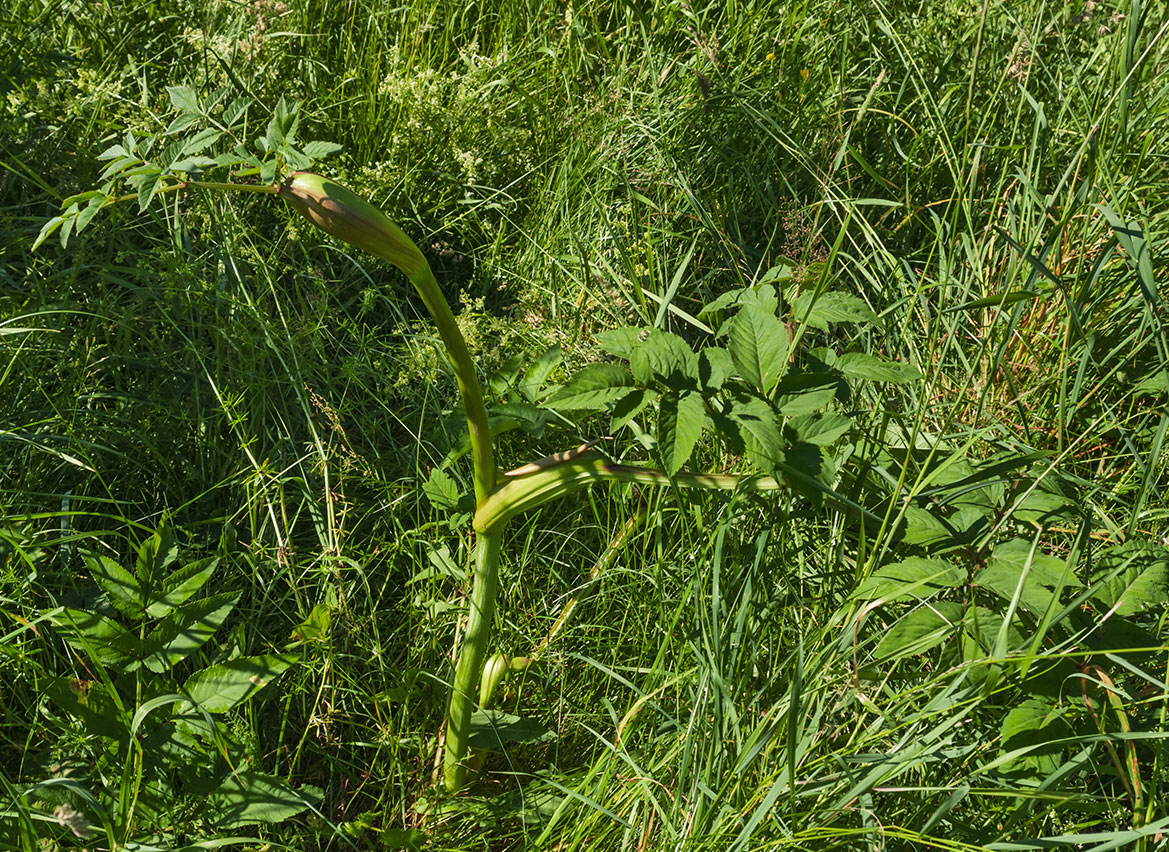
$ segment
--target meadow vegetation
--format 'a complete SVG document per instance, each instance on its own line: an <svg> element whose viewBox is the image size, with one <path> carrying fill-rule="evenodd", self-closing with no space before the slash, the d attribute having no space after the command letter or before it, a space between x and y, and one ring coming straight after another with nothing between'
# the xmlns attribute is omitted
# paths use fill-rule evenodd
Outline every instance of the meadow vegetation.
<svg viewBox="0 0 1169 852"><path fill-rule="evenodd" d="M1159 0L938 4L884 0L492 0L469 2L8 0L0 23L0 849L869 850L1163 849L1166 845L1169 588L1169 323L1160 271L1169 188L1169 6ZM511 495L574 447L556 501L490 505L473 467L457 358L399 267L320 232L267 192L219 192L222 183L268 188L308 166L384 210L423 250L482 383L495 458ZM488 533L499 550L498 605L458 783L442 766L444 730L476 547Z"/></svg>

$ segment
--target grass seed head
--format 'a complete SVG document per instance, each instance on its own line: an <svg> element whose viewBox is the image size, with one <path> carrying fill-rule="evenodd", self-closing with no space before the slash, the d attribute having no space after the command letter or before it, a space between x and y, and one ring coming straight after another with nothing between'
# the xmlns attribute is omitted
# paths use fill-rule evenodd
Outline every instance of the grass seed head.
<svg viewBox="0 0 1169 852"><path fill-rule="evenodd" d="M348 189L329 179L309 172L297 172L290 176L278 189L278 195L309 222L329 234L355 247L372 253L390 262L411 276L426 266L426 260L414 242L381 211Z"/></svg>

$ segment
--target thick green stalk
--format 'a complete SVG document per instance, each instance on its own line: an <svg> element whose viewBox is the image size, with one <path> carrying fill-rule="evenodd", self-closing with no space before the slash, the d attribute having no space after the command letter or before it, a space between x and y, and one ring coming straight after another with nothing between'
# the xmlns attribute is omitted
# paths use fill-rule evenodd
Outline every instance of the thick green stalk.
<svg viewBox="0 0 1169 852"><path fill-rule="evenodd" d="M453 791L464 785L472 711L480 675L490 638L495 609L499 578L498 568L501 533L481 533L477 536L474 575L467 624L459 652L447 715L443 765L444 783L448 790Z"/></svg>
<svg viewBox="0 0 1169 852"><path fill-rule="evenodd" d="M473 475L477 506L483 505L495 487L497 473L483 395L473 360L452 312L439 287L429 265L425 264L422 268L408 276L422 299L437 327L455 370L457 381L462 395L472 451Z"/></svg>

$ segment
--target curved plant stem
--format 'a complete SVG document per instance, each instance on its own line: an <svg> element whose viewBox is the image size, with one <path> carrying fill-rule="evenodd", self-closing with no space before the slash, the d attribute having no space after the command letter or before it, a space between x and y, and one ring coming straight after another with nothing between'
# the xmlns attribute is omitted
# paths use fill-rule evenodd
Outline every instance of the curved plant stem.
<svg viewBox="0 0 1169 852"><path fill-rule="evenodd" d="M475 695L491 632L499 580L498 569L501 533L481 533L477 536L474 575L467 624L458 657L447 716L443 766L444 783L448 790L454 791L463 785L466 775L466 759L469 741L471 717Z"/></svg>
<svg viewBox="0 0 1169 852"><path fill-rule="evenodd" d="M457 380L463 400L472 453L473 475L477 507L485 503L495 486L497 473L483 395L474 362L452 312L428 264L409 277L436 325L455 370Z"/></svg>

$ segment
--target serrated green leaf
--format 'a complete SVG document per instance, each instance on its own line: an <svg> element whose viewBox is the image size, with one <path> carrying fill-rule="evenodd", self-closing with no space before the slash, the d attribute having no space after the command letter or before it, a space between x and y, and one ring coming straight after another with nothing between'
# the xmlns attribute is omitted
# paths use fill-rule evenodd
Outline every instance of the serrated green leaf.
<svg viewBox="0 0 1169 852"><path fill-rule="evenodd" d="M1106 606L1122 616L1130 616L1162 607L1169 602L1169 549L1148 542L1132 541L1108 549L1097 557L1093 572L1095 596Z"/></svg>
<svg viewBox="0 0 1169 852"><path fill-rule="evenodd" d="M1045 528L1057 523L1065 522L1077 514L1077 507L1069 498L1037 488L1030 491L1018 505L1014 507L1013 516L1018 520L1035 524L1036 526Z"/></svg>
<svg viewBox="0 0 1169 852"><path fill-rule="evenodd" d="M671 394L663 398L659 412L658 431L658 447L664 469L672 476L688 461L706 420L702 397L696 392L687 391L679 394Z"/></svg>
<svg viewBox="0 0 1169 852"><path fill-rule="evenodd" d="M332 609L325 603L321 602L316 604L307 618L294 628L291 638L296 641L305 642L316 642L323 643L328 641L331 622Z"/></svg>
<svg viewBox="0 0 1169 852"><path fill-rule="evenodd" d="M801 372L787 373L775 389L773 400L778 411L786 416L795 416L812 413L820 410L840 394L841 379L833 375Z"/></svg>
<svg viewBox="0 0 1169 852"><path fill-rule="evenodd" d="M1036 615L1046 611L1054 596L1065 587L1078 587L1082 585L1067 568L1064 560L1033 548L1031 542L1019 538L995 546L986 566L974 576L975 583L1009 602L1017 596L1023 606Z"/></svg>
<svg viewBox="0 0 1169 852"><path fill-rule="evenodd" d="M155 196L162 175L160 170L152 170L142 175L141 179L138 183L138 198L140 207L139 211L145 211Z"/></svg>
<svg viewBox="0 0 1169 852"><path fill-rule="evenodd" d="M168 670L207 642L231 612L239 596L235 593L222 593L188 605L167 615L148 636L143 644L144 665L153 672L160 673Z"/></svg>
<svg viewBox="0 0 1169 852"><path fill-rule="evenodd" d="M610 432L614 434L626 425L650 404L658 398L659 393L651 389L635 389L616 403L611 411Z"/></svg>
<svg viewBox="0 0 1169 852"><path fill-rule="evenodd" d="M65 217L59 215L53 217L45 222L31 248L33 252L64 223Z"/></svg>
<svg viewBox="0 0 1169 852"><path fill-rule="evenodd" d="M789 340L786 326L772 313L757 305L747 305L731 320L728 343L729 352L741 376L751 385L765 394L769 394L786 369Z"/></svg>
<svg viewBox="0 0 1169 852"><path fill-rule="evenodd" d="M344 146L336 143L325 141L310 141L304 145L303 151L309 157L315 159L320 159L343 150Z"/></svg>
<svg viewBox="0 0 1169 852"><path fill-rule="evenodd" d="M278 162L274 157L263 162L260 168L260 178L262 183L271 183L275 181L276 174L278 167Z"/></svg>
<svg viewBox="0 0 1169 852"><path fill-rule="evenodd" d="M906 507L904 520L899 530L902 543L913 545L925 545L934 544L951 538L955 532L945 522L926 509L913 505Z"/></svg>
<svg viewBox="0 0 1169 852"><path fill-rule="evenodd" d="M630 368L634 376L641 385L649 385L658 380L677 391L697 388L698 370L698 359L687 343L678 335L658 329L651 329L644 339L637 342L630 357Z"/></svg>
<svg viewBox="0 0 1169 852"><path fill-rule="evenodd" d="M68 240L74 228L79 211L78 206L73 203L62 215L63 221L60 230L59 237L62 248L67 247Z"/></svg>
<svg viewBox="0 0 1169 852"><path fill-rule="evenodd" d="M940 601L915 609L891 626L875 648L874 654L877 659L883 661L892 661L906 656L924 653L948 640L961 627L963 610L959 603Z"/></svg>
<svg viewBox="0 0 1169 852"><path fill-rule="evenodd" d="M146 609L148 615L155 618L161 618L185 602L207 583L220 562L219 557L210 557L190 563L170 574L162 584L162 590L151 597Z"/></svg>
<svg viewBox="0 0 1169 852"><path fill-rule="evenodd" d="M182 113L173 119L164 131L164 135L177 135L187 130L200 121L201 117L198 113Z"/></svg>
<svg viewBox="0 0 1169 852"><path fill-rule="evenodd" d="M187 172L202 168L217 166L218 163L216 159L204 156L191 156L189 157L183 157L171 164L170 169L175 172Z"/></svg>
<svg viewBox="0 0 1169 852"><path fill-rule="evenodd" d="M222 831L260 823L272 824L282 822L319 803L324 796L319 789L308 785L295 789L282 780L250 769L245 769L229 775L222 785L205 799L202 810L206 821Z"/></svg>
<svg viewBox="0 0 1169 852"><path fill-rule="evenodd" d="M230 127L243 115L252 102L250 98L243 96L239 96L232 101L225 109L223 115L224 124Z"/></svg>
<svg viewBox="0 0 1169 852"><path fill-rule="evenodd" d="M149 538L144 541L138 550L135 568L135 573L144 588L150 587L157 577L161 577L165 569L177 559L178 547L170 524L164 521Z"/></svg>
<svg viewBox="0 0 1169 852"><path fill-rule="evenodd" d="M517 388L526 399L533 402L538 399L551 372L560 364L562 357L562 351L560 345L554 345L547 348L536 361L528 367L519 383Z"/></svg>
<svg viewBox="0 0 1169 852"><path fill-rule="evenodd" d="M193 112L197 113L200 111L196 94L193 89L187 86L168 86L167 91L172 105L174 109L184 112Z"/></svg>
<svg viewBox="0 0 1169 852"><path fill-rule="evenodd" d="M826 330L829 323L870 323L876 321L876 315L866 303L857 297L850 294L837 292L825 293L814 299L816 293L808 292L797 297L792 307L792 318L796 321L803 321L813 327Z"/></svg>
<svg viewBox="0 0 1169 852"><path fill-rule="evenodd" d="M509 743L538 743L556 739L556 734L535 720L522 718L497 710L480 710L473 712L470 725L471 729L469 747L499 749Z"/></svg>
<svg viewBox="0 0 1169 852"><path fill-rule="evenodd" d="M89 223L96 214L105 204L107 199L103 192L96 197L91 198L88 204L80 212L77 217L75 228L77 233L80 233Z"/></svg>
<svg viewBox="0 0 1169 852"><path fill-rule="evenodd" d="M704 393L710 394L722 388L726 380L734 373L735 365L729 352L724 348L711 346L703 349L699 355L699 380L700 386Z"/></svg>
<svg viewBox="0 0 1169 852"><path fill-rule="evenodd" d="M206 128L184 143L182 145L180 149L182 155L186 156L200 154L208 148L215 144L222 136L222 132L214 128Z"/></svg>
<svg viewBox="0 0 1169 852"><path fill-rule="evenodd" d="M435 467L431 471L427 482L423 484L423 491L434 508L444 511L455 508L459 501L460 496L458 488L453 479L441 468Z"/></svg>
<svg viewBox="0 0 1169 852"><path fill-rule="evenodd" d="M820 446L827 446L849 431L854 424L850 418L834 413L813 413L790 418L786 427L792 432L791 441L802 442Z"/></svg>
<svg viewBox="0 0 1169 852"><path fill-rule="evenodd" d="M785 445L775 413L767 403L757 397L735 397L729 402L723 414L736 426L748 457L762 470L770 471L776 462L782 459Z"/></svg>
<svg viewBox="0 0 1169 852"><path fill-rule="evenodd" d="M868 354L855 352L842 354L836 360L834 367L848 377L874 381L880 381L898 384L910 383L922 379L922 374L911 365L901 362L889 362Z"/></svg>
<svg viewBox="0 0 1169 852"><path fill-rule="evenodd" d="M596 337L598 343L603 350L615 356L628 361L637 345L644 329L629 327L624 327L599 333Z"/></svg>
<svg viewBox="0 0 1169 852"><path fill-rule="evenodd" d="M183 692L209 713L223 713L248 700L257 692L299 660L299 654L282 654L241 657L222 664L214 665L195 673L184 683Z"/></svg>
<svg viewBox="0 0 1169 852"><path fill-rule="evenodd" d="M67 608L51 617L54 624L66 642L77 651L85 653L101 664L124 670L127 663L136 658L139 652L139 640L120 624L102 615L85 610Z"/></svg>
<svg viewBox="0 0 1169 852"><path fill-rule="evenodd" d="M106 160L110 160L127 157L129 153L122 144L114 144L97 155L98 161Z"/></svg>
<svg viewBox="0 0 1169 852"><path fill-rule="evenodd" d="M950 563L937 559L913 557L902 561L883 566L863 581L852 595L851 599L870 600L882 599L889 602L913 599L924 599L959 587L966 582L966 573Z"/></svg>
<svg viewBox="0 0 1169 852"><path fill-rule="evenodd" d="M142 619L145 615L143 591L137 579L131 573L109 557L84 551L82 555L83 562L93 578L106 593L110 601L119 611L133 619Z"/></svg>
<svg viewBox="0 0 1169 852"><path fill-rule="evenodd" d="M633 377L621 367L614 364L598 363L586 366L570 378L566 384L546 402L549 407L560 410L592 410L601 409L629 393L634 387Z"/></svg>

